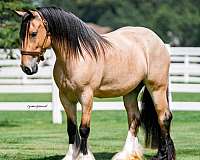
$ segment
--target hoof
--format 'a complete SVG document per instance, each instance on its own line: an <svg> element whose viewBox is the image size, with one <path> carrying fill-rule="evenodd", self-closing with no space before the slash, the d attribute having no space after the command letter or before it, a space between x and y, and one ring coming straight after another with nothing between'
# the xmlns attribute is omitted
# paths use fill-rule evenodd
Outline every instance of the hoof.
<svg viewBox="0 0 200 160"><path fill-rule="evenodd" d="M69 147L68 151L66 155L62 160L77 160L78 156L80 152L79 149L77 149L75 145L70 144Z"/></svg>
<svg viewBox="0 0 200 160"><path fill-rule="evenodd" d="M137 153L132 153L134 154L130 155L128 160L142 160L143 158L143 156L142 155Z"/></svg>
<svg viewBox="0 0 200 160"><path fill-rule="evenodd" d="M70 155L66 155L62 160L75 160L79 159L79 157Z"/></svg>
<svg viewBox="0 0 200 160"><path fill-rule="evenodd" d="M78 160L95 160L94 156L88 155L79 154L81 155L79 156Z"/></svg>
<svg viewBox="0 0 200 160"><path fill-rule="evenodd" d="M128 154L126 152L122 151L123 152L120 152L114 155L112 159L113 160L125 160L125 156L126 158Z"/></svg>
<svg viewBox="0 0 200 160"><path fill-rule="evenodd" d="M142 160L143 158L142 153L139 153L135 152L132 154L128 154L127 152L123 151L118 153L111 159L114 160Z"/></svg>
<svg viewBox="0 0 200 160"><path fill-rule="evenodd" d="M89 148L88 150L88 154L87 155L83 155L83 153L80 153L78 159L76 160L95 160L95 158L91 151L90 150Z"/></svg>
<svg viewBox="0 0 200 160"><path fill-rule="evenodd" d="M122 151L116 154L112 159L113 160L142 160L143 158L143 150L141 145L139 144L138 139L137 137L136 137L129 131L127 136L125 144Z"/></svg>

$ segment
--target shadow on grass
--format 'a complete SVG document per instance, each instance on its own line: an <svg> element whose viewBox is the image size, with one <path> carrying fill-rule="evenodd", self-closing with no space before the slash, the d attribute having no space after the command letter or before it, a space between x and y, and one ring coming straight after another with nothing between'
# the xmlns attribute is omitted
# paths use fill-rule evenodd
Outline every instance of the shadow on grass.
<svg viewBox="0 0 200 160"><path fill-rule="evenodd" d="M144 156L145 160L147 160L151 159L154 155L144 154Z"/></svg>
<svg viewBox="0 0 200 160"><path fill-rule="evenodd" d="M115 153L100 152L98 153L94 153L95 159L98 160L110 160L113 156ZM30 160L62 160L62 157L63 159L65 155L53 155L55 156L50 156L46 157L29 159Z"/></svg>
<svg viewBox="0 0 200 160"><path fill-rule="evenodd" d="M34 158L32 159L32 158L28 160L61 160L63 158L64 158L65 155L53 155L55 156L51 156L39 158Z"/></svg>
<svg viewBox="0 0 200 160"><path fill-rule="evenodd" d="M13 123L7 120L3 120L5 121L0 121L0 127L19 127L19 125Z"/></svg>
<svg viewBox="0 0 200 160"><path fill-rule="evenodd" d="M115 155L115 153L103 152L97 152L99 153L94 153L95 159L98 160L111 160L114 155Z"/></svg>
<svg viewBox="0 0 200 160"><path fill-rule="evenodd" d="M95 159L98 160L111 160L112 158L116 153L101 152L97 152L99 153L94 153ZM52 156L40 158L36 158L30 159L28 160L62 160L62 157L63 159L65 155L56 155ZM153 156L151 155L144 154L145 159L149 159Z"/></svg>

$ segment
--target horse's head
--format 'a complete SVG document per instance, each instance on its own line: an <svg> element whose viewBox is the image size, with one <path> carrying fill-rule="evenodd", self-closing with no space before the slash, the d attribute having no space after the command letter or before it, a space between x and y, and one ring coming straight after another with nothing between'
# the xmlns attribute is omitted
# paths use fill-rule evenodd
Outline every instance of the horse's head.
<svg viewBox="0 0 200 160"><path fill-rule="evenodd" d="M39 12L35 11L31 11L27 10L28 11L16 11L17 14L22 17L22 21L20 33L21 41L22 41L21 46L21 67L24 72L29 75L31 75L37 72L38 68L38 64L40 60L44 60L43 53L44 55L45 50L51 46L51 39L50 35L47 21L44 18Z"/></svg>

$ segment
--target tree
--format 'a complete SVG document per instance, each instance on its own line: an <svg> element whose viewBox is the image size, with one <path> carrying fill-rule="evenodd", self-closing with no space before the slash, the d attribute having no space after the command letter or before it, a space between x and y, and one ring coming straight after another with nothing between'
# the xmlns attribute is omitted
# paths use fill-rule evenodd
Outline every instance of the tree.
<svg viewBox="0 0 200 160"><path fill-rule="evenodd" d="M195 0L178 0L180 1L172 0L113 0L62 0L58 1L52 0L41 0L43 5L49 5L49 4L64 8L66 10L71 11L81 18L84 21L96 23L100 25L106 25L111 27L114 29L125 26L129 25L134 26L144 26L153 30L163 39L165 43L169 43L177 39L179 43L176 43L182 46L200 46L200 11L199 2Z"/></svg>
<svg viewBox="0 0 200 160"><path fill-rule="evenodd" d="M116 29L120 27L131 25L132 26L143 26L151 29L159 35L163 39L165 43L171 43L174 39L178 39L179 45L184 46L200 46L200 12L199 1L195 0L178 0L180 1L172 0L112 0L58 0L60 1L52 0L8 0L5 2L0 1L0 14L2 12L0 28L1 26L0 35L0 48L11 48L19 46L19 40L18 35L20 24L20 19L10 10L14 10L17 8L33 8L37 5L42 6L55 6L60 7L68 11L70 11L79 17L84 21L88 22L92 22L101 25L105 25Z"/></svg>
<svg viewBox="0 0 200 160"><path fill-rule="evenodd" d="M19 39L19 35L20 23L21 19L14 13L14 10L25 8L29 9L34 8L32 1L24 0L7 0L5 1L0 1L0 10L1 16L0 21L0 48L12 48L19 47L19 43L20 43Z"/></svg>

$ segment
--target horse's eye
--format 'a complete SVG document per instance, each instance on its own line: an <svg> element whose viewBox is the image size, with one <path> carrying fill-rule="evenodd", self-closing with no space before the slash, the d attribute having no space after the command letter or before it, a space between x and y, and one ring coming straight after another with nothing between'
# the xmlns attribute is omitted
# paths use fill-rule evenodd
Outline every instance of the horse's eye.
<svg viewBox="0 0 200 160"><path fill-rule="evenodd" d="M37 34L37 32L32 32L31 35L31 37L35 37Z"/></svg>

